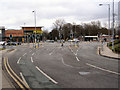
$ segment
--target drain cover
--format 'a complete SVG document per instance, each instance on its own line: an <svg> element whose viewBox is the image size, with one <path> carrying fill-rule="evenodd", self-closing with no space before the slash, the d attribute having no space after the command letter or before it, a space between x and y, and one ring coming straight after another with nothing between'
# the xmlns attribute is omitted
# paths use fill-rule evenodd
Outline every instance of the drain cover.
<svg viewBox="0 0 120 90"><path fill-rule="evenodd" d="M79 74L83 75L87 75L91 73L89 72L79 72Z"/></svg>

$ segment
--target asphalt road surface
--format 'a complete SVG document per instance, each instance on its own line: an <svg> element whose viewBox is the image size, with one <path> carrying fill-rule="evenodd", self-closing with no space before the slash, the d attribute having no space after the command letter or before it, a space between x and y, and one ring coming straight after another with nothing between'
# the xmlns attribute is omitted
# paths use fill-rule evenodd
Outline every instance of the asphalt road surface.
<svg viewBox="0 0 120 90"><path fill-rule="evenodd" d="M4 55L8 57L9 63L11 67L15 72L20 77L25 81L26 81L30 88L43 88L45 87L50 88L59 88L57 87L64 88L118 88L118 74L119 76L118 69L118 60L107 58L97 55L97 48L100 43L96 42L81 42L79 43L79 47L74 47L72 43L65 42L63 47L61 47L60 43L48 43L46 42L41 44L39 48L32 48L33 44L26 44L18 46L8 47L6 48L12 48L16 49L12 53Z"/></svg>

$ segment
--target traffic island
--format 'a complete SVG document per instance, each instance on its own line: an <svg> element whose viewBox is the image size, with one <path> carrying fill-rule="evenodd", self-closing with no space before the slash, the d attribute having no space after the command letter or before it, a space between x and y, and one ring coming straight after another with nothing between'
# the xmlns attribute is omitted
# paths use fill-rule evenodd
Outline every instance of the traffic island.
<svg viewBox="0 0 120 90"><path fill-rule="evenodd" d="M120 54L115 53L110 49L106 46L108 45L104 45L103 48L103 50L100 46L98 49L99 55L105 57L115 59L119 60L118 59L120 60L120 56L119 58Z"/></svg>

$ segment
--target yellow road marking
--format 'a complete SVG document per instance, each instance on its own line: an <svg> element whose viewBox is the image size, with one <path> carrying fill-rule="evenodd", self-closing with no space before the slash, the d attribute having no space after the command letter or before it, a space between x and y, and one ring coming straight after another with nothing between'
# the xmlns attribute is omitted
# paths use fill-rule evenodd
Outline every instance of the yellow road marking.
<svg viewBox="0 0 120 90"><path fill-rule="evenodd" d="M7 64L12 73L24 84L26 88L29 88L29 86L25 84L26 83L22 81L14 71L13 71L8 62L8 57L7 59Z"/></svg>
<svg viewBox="0 0 120 90"><path fill-rule="evenodd" d="M20 83L10 72L7 67L6 63L6 59L4 57L4 64L6 69L8 73L13 79L20 87L21 88L24 90L26 90L24 88Z"/></svg>

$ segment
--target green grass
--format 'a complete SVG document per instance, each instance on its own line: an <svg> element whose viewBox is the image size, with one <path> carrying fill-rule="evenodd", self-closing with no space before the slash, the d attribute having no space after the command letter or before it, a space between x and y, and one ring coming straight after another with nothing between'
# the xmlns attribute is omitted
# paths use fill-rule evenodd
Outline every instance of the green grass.
<svg viewBox="0 0 120 90"><path fill-rule="evenodd" d="M5 50L5 48L0 48L0 50Z"/></svg>
<svg viewBox="0 0 120 90"><path fill-rule="evenodd" d="M118 53L120 53L120 38L119 40L115 40L114 43L114 47L113 52ZM111 42L106 45L112 50L112 42Z"/></svg>

